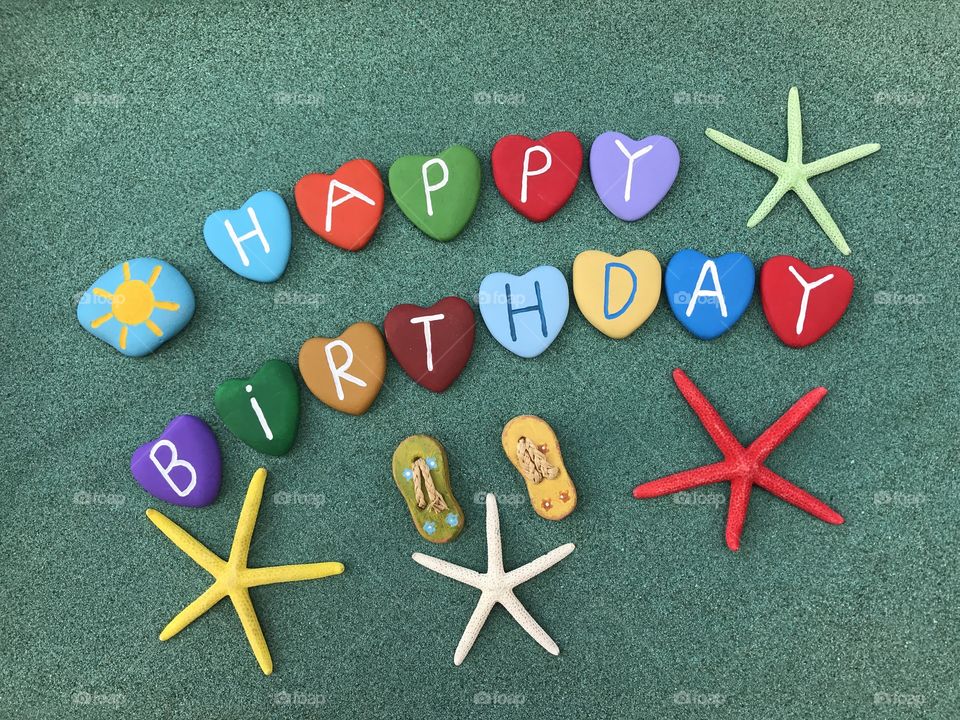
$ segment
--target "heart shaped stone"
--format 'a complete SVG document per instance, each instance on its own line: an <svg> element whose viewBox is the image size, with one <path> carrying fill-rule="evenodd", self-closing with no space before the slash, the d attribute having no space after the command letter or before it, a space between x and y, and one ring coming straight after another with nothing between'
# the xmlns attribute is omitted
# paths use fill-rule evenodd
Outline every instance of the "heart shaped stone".
<svg viewBox="0 0 960 720"><path fill-rule="evenodd" d="M501 194L516 211L532 221L541 222L553 216L570 198L577 184L582 165L582 146L576 135L571 132L554 132L540 139L532 139L519 135L509 135L502 138L495 144L491 157L492 172L496 186Z"/></svg>
<svg viewBox="0 0 960 720"><path fill-rule="evenodd" d="M545 265L533 269L521 276L501 272L488 275L484 278L479 289L478 300L482 318L493 337L509 350L519 356L529 358L538 356L550 346L562 328L569 310L569 289L563 273L555 267Z"/></svg>
<svg viewBox="0 0 960 720"><path fill-rule="evenodd" d="M459 376L471 356L475 337L475 318L473 310L467 302L458 297L451 296L444 298L428 308L410 304L397 305L389 311L384 321L384 333L392 353L406 373L417 383L434 392L443 392Z"/></svg>
<svg viewBox="0 0 960 720"><path fill-rule="evenodd" d="M273 282L280 278L285 270L289 257L291 245L291 227L289 211L282 197L274 191L262 191L255 194L237 210L219 210L207 217L203 230L206 245L214 255L230 269L242 277L264 283Z"/></svg>
<svg viewBox="0 0 960 720"><path fill-rule="evenodd" d="M770 258L760 269L760 290L762 306L769 325L780 340L790 347L801 348L816 342L835 326L846 310L852 298L854 283L853 276L846 270L837 266L813 268L795 257L782 255Z"/></svg>
<svg viewBox="0 0 960 720"><path fill-rule="evenodd" d="M352 415L361 415L370 407L382 387L386 370L386 350L379 329L371 323L362 322L351 325L336 338L314 337L304 342L299 353L298 364L300 372L308 388L317 398L333 409Z"/></svg>
<svg viewBox="0 0 960 720"><path fill-rule="evenodd" d="M377 228L382 216L384 203L384 189L379 171L373 163L365 159L355 159L341 165L333 174L311 173L297 181L294 191L297 208L305 223L317 234L330 243L345 250L356 251L367 245Z"/></svg>
<svg viewBox="0 0 960 720"><path fill-rule="evenodd" d="M143 489L155 498L172 504L190 507L200 507L212 503L217 497L221 482L221 453L214 433L204 421L192 415L179 415L170 421L160 436L140 446L132 456L130 464L132 474Z"/></svg>
<svg viewBox="0 0 960 720"><path fill-rule="evenodd" d="M621 133L610 131L602 134L595 139L590 149L590 171L593 184L602 202L618 218L628 221L634 221L646 215L662 200L673 184L678 174L680 159L678 148L670 138L657 135L635 140Z"/></svg>
<svg viewBox="0 0 960 720"><path fill-rule="evenodd" d="M675 254L668 263L665 274L665 282L668 301L674 313L682 325L696 337L706 340L714 339L729 330L742 315L749 303L753 293L755 281L755 270L749 257L741 253L728 253L714 259L692 249L684 249Z"/></svg>
<svg viewBox="0 0 960 720"><path fill-rule="evenodd" d="M223 382L216 388L214 403L218 414L228 429L247 445L263 453L278 456L285 454L292 446L296 438L299 416L299 388L294 374L288 363L274 359L265 362L251 378L230 379Z"/></svg>
<svg viewBox="0 0 960 720"><path fill-rule="evenodd" d="M449 241L458 235L466 225L475 210L479 196L481 170L478 158L470 149L461 145L452 145L436 157L420 156L405 156L397 159L389 169L388 180L392 196L404 214L427 235L439 241Z"/></svg>
<svg viewBox="0 0 960 720"><path fill-rule="evenodd" d="M589 250L578 254L573 265L573 290L578 306L586 319L596 328L609 337L617 339L626 337L642 325L653 312L659 300L662 280L662 270L657 257L647 250L636 250L619 257L597 250Z"/></svg>
<svg viewBox="0 0 960 720"><path fill-rule="evenodd" d="M137 258L117 265L99 277L78 300L77 317L82 327L126 356L137 357L147 355L172 338L184 328L194 313L195 301L192 289L182 274L167 262L153 258Z"/></svg>

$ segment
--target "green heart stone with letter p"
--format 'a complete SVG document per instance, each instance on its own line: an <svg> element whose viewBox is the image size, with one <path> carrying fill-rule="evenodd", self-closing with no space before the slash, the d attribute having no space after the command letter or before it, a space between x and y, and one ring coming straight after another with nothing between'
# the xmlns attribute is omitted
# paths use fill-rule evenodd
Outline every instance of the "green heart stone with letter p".
<svg viewBox="0 0 960 720"><path fill-rule="evenodd" d="M216 388L214 402L218 415L229 430L249 446L263 453L279 456L289 451L295 441L299 418L299 387L292 369L287 363L275 359L266 361L252 377L225 380Z"/></svg>
<svg viewBox="0 0 960 720"><path fill-rule="evenodd" d="M410 155L398 158L389 168L388 181L392 196L402 211L415 225L432 238L445 242L451 240L461 232L474 212L479 198L481 170L478 158L469 148L461 145L452 145L435 157Z"/></svg>

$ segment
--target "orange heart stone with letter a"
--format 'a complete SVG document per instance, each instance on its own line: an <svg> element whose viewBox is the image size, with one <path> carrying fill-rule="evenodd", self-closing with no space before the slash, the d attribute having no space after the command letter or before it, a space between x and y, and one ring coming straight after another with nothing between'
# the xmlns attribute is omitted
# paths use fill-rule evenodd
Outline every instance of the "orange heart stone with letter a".
<svg viewBox="0 0 960 720"><path fill-rule="evenodd" d="M372 404L382 387L386 370L386 348L378 327L366 322L352 324L336 338L313 337L304 342L299 353L298 366L305 383L314 396L335 410L354 415L363 414Z"/></svg>
<svg viewBox="0 0 960 720"><path fill-rule="evenodd" d="M304 221L313 231L332 244L345 250L358 251L367 244L377 228L383 213L384 201L384 187L379 171L371 162L365 159L356 159L345 163L332 174L312 173L305 176L297 182L294 191L297 208Z"/></svg>

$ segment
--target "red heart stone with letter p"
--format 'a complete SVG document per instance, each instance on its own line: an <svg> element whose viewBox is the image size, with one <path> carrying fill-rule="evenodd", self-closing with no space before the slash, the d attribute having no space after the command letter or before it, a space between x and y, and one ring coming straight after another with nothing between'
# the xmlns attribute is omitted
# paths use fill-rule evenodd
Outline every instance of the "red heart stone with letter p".
<svg viewBox="0 0 960 720"><path fill-rule="evenodd" d="M808 346L821 338L839 321L849 304L853 293L854 279L848 271L837 266L812 268L795 257L782 255L768 259L760 271L760 286L762 306L769 325L784 344L798 348Z"/></svg>
<svg viewBox="0 0 960 720"><path fill-rule="evenodd" d="M402 304L390 309L384 321L384 333L391 352L405 372L417 383L434 392L443 392L459 376L469 359L473 348L475 333L475 318L473 310L467 302L458 297L451 296L442 299L428 308L410 304Z"/></svg>
<svg viewBox="0 0 960 720"><path fill-rule="evenodd" d="M491 157L492 171L495 183L500 193L517 212L535 222L541 222L550 218L569 200L576 186L582 166L582 147L576 135L571 132L554 132L538 140L518 135L509 135L502 138L494 146Z"/></svg>
<svg viewBox="0 0 960 720"><path fill-rule="evenodd" d="M297 208L305 223L316 233L331 244L346 250L356 251L361 249L367 244L377 228L382 215L384 204L384 191L382 179L376 167L369 160L356 159L345 163L332 174L312 173L305 176L296 183L294 191Z"/></svg>

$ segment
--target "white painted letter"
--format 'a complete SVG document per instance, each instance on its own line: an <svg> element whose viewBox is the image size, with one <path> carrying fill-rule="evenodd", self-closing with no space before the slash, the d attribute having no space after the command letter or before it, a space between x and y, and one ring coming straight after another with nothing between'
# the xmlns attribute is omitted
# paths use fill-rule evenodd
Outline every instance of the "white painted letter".
<svg viewBox="0 0 960 720"><path fill-rule="evenodd" d="M433 209L431 193L444 187L447 183L449 179L449 172L447 164L441 158L432 158L422 165L422 176L426 200L426 204L428 216L433 216ZM428 179L428 174L429 168L434 165L440 165L443 174L441 181L434 185L430 185Z"/></svg>
<svg viewBox="0 0 960 720"><path fill-rule="evenodd" d="M267 440L273 440L274 436L270 427L260 406L258 401L255 397L251 397L250 402L251 406L255 413L262 429ZM252 393L252 385L247 384L245 388L248 393Z"/></svg>
<svg viewBox="0 0 960 720"><path fill-rule="evenodd" d="M626 179L624 195L624 201L629 202L631 198L631 189L633 176L634 162L641 157L653 149L653 144L645 146L632 155L628 151L620 140L616 138L615 143L621 152L629 161Z"/></svg>
<svg viewBox="0 0 960 720"><path fill-rule="evenodd" d="M339 400L343 401L345 397L341 381L342 379L362 387L368 386L364 381L350 374L345 371L351 366L353 359L353 355L352 348L342 340L336 339L325 345L325 353L335 386L337 394ZM346 352L346 358L344 363L337 366L333 358L332 348L337 347L343 348Z"/></svg>
<svg viewBox="0 0 960 720"><path fill-rule="evenodd" d="M699 298L704 297L717 297L722 317L727 318L727 311L723 294L721 289L716 266L713 260L708 260L702 267L697 283L688 305L685 316L690 317ZM711 274L714 290L705 290L701 288L708 270Z"/></svg>
<svg viewBox="0 0 960 720"><path fill-rule="evenodd" d="M270 248L261 228L255 212L252 207L248 207L247 211L253 225L254 229L244 235L238 237L230 221L225 219L224 224L235 246L244 267L249 267L250 263L248 258L242 246L243 242L253 237L259 237L265 253L269 254Z"/></svg>
<svg viewBox="0 0 960 720"><path fill-rule="evenodd" d="M550 169L552 165L552 154L544 147L540 145L536 145L529 148L525 151L523 164L520 203L526 203L528 195L528 178L533 176L542 175ZM545 164L540 169L531 172L529 169L530 157L534 151L541 153L545 159Z"/></svg>
<svg viewBox="0 0 960 720"><path fill-rule="evenodd" d="M375 201L359 191L352 187L333 179L329 184L325 222L325 231L330 233L332 226L332 210L336 207L352 198L357 198L370 205L375 206ZM336 200L333 199L335 187L346 192L346 194Z"/></svg>
<svg viewBox="0 0 960 720"><path fill-rule="evenodd" d="M799 336L802 332L805 320L810 292L819 286L833 279L835 274L829 274L813 283L807 283L795 269L791 264L788 269L801 285L804 289L796 326L796 334Z"/></svg>
<svg viewBox="0 0 960 720"><path fill-rule="evenodd" d="M410 320L410 324L423 324L424 328L424 334L426 349L426 364L428 372L433 372L432 339L430 324L433 321L444 319L444 314L436 314L434 315L417 317Z"/></svg>
<svg viewBox="0 0 960 720"><path fill-rule="evenodd" d="M187 497L197 484L197 476L196 471L192 464L186 461L178 459L177 447L168 439L161 439L150 450L149 456L155 467L174 492L181 497ZM182 490L173 480L169 472L176 468L184 468L189 473L191 478L186 488ZM167 466L162 465L155 455L159 447L166 447L172 455Z"/></svg>

